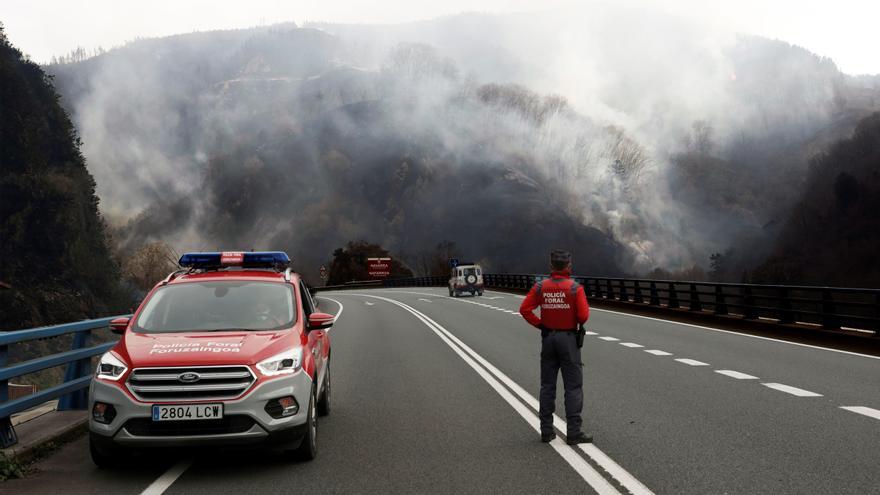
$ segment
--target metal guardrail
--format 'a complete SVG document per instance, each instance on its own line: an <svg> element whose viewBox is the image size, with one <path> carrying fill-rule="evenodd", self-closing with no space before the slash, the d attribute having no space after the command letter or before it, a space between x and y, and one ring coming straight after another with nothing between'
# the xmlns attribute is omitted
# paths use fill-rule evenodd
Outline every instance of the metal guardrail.
<svg viewBox="0 0 880 495"><path fill-rule="evenodd" d="M111 320L117 316L18 331L0 332L0 446L6 448L18 442L11 421L11 415L60 397L58 410L85 409L87 405L86 390L91 382L92 374L90 359L109 350L116 342L104 343L86 348L91 330L108 327ZM9 401L9 380L16 377L67 364L63 383L37 393ZM19 343L56 337L73 333L72 350L8 365L9 346Z"/></svg>
<svg viewBox="0 0 880 495"><path fill-rule="evenodd" d="M867 289L803 286L783 286L572 276L584 286L588 297L630 304L708 313L747 320L771 320L781 324L803 323L834 331L856 329L880 338L880 289ZM107 352L116 342L86 347L91 330L107 327L115 316L54 326L0 333L0 445L5 448L17 442L10 420L11 415L60 397L59 409L84 409L87 405L86 391L91 381L90 358ZM7 366L8 346L28 341L55 337L74 333L72 350ZM32 395L9 401L8 382L11 378L66 364L64 383ZM344 285L313 287L315 291L350 288L447 286L448 278L442 276L401 278L352 282ZM485 287L527 291L538 281L548 278L545 274L483 274Z"/></svg>
<svg viewBox="0 0 880 495"><path fill-rule="evenodd" d="M670 309L679 309L750 320L765 320L783 324L797 323L817 326L825 330L858 330L880 338L880 289L743 284L704 282L572 276L583 286L589 298ZM546 274L487 274L483 275L486 287L528 291L537 281L549 278ZM415 277L363 282L358 287L377 287L447 286L448 277ZM352 285L316 288L322 290L352 287Z"/></svg>

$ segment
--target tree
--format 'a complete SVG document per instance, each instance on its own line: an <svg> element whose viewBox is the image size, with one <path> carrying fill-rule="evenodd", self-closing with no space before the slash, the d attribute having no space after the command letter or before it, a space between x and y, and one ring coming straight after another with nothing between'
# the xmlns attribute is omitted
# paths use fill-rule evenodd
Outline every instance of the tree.
<svg viewBox="0 0 880 495"><path fill-rule="evenodd" d="M0 26L0 95L3 117L0 121L0 258L0 280L13 288L0 291L0 330L19 329L98 316L120 310L123 304L118 267L110 253L106 226L99 212L94 180L87 168L80 150L80 139L67 113L61 106L51 78L13 47Z"/></svg>
<svg viewBox="0 0 880 495"><path fill-rule="evenodd" d="M457 256L458 249L454 241L444 240L437 244L432 251L424 252L417 256L416 267L420 276L443 276L448 275L450 269L448 264L449 259Z"/></svg>
<svg viewBox="0 0 880 495"><path fill-rule="evenodd" d="M689 152L705 155L709 155L712 151L713 145L712 139L713 129L710 123L704 120L695 120L692 125L692 133L688 137L686 142Z"/></svg>
<svg viewBox="0 0 880 495"><path fill-rule="evenodd" d="M611 159L612 163L611 167L613 172L618 176L625 180L633 180L637 179L641 173L650 162L651 160L650 156L640 144L626 135L623 129L610 125L607 129L610 135L611 139L607 146L605 153L607 157Z"/></svg>
<svg viewBox="0 0 880 495"><path fill-rule="evenodd" d="M390 277L412 277L412 271L406 267L387 250L378 245L362 241L350 241L345 248L338 248L333 253L333 259L330 264L327 285L337 285L353 281L369 280L367 258L378 257L390 257L392 260Z"/></svg>
<svg viewBox="0 0 880 495"><path fill-rule="evenodd" d="M148 290L177 267L179 256L172 248L163 242L157 241L142 246L131 255L125 259L122 265L122 275L129 280L138 288L144 291Z"/></svg>

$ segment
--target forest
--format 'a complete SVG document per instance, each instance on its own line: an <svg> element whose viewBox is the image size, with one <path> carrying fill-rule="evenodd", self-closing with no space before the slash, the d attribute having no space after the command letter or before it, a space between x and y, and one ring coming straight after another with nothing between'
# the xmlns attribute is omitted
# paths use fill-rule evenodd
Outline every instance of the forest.
<svg viewBox="0 0 880 495"><path fill-rule="evenodd" d="M583 274L745 282L879 287L880 175L880 83L876 77L855 78L839 72L833 62L783 42L745 36L724 47L701 46L693 59L644 60L640 67L624 63L645 48L643 40L582 55L624 77L597 85L586 103L580 93L544 90L528 50L516 62L495 43L465 49L449 40L469 34L480 14L443 19L445 36L406 27L289 24L138 40L112 50L76 51L42 67L29 60L2 34L2 125L0 329L9 330L124 312L188 250L283 249L291 253L295 268L316 285L318 266L328 265L333 283L365 277L361 257L391 255L398 275L444 275L444 259L454 256L483 264L487 272L543 272L549 248L562 247L574 251L576 272ZM483 24L482 37L504 39L510 29L533 29L514 17ZM670 91L686 77L715 85L712 94ZM723 59L721 66L706 61L706 52Z"/></svg>

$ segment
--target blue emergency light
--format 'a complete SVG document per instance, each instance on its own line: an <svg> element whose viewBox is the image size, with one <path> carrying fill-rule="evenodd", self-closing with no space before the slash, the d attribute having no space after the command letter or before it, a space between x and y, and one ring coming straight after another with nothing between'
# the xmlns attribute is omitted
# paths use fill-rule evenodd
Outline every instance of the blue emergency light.
<svg viewBox="0 0 880 495"><path fill-rule="evenodd" d="M204 268L217 268L227 266L256 267L271 267L286 266L290 263L290 258L285 252L279 251L263 251L259 252L204 252L186 253L181 256L179 263L181 267Z"/></svg>

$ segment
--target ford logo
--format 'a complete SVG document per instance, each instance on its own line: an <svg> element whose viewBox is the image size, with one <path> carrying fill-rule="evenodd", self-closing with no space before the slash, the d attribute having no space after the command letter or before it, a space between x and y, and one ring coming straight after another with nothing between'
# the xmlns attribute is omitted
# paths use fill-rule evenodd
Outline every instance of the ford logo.
<svg viewBox="0 0 880 495"><path fill-rule="evenodd" d="M199 374L195 372L185 372L180 374L177 378L179 382L186 383L193 383L198 382L201 378Z"/></svg>

